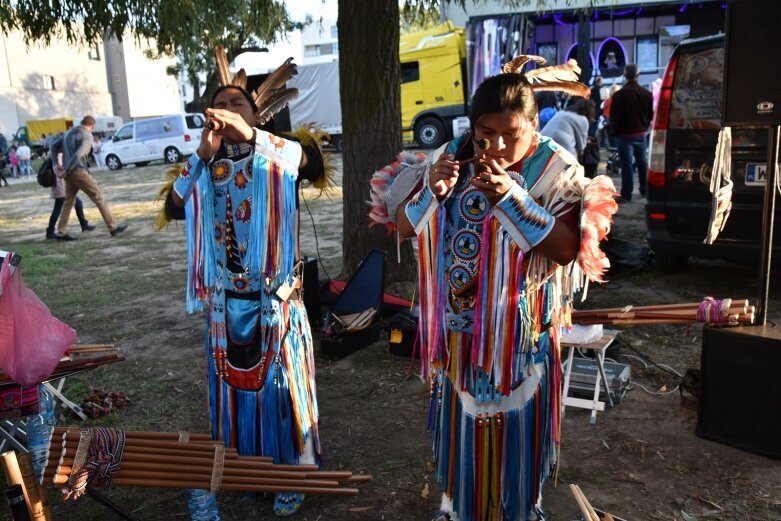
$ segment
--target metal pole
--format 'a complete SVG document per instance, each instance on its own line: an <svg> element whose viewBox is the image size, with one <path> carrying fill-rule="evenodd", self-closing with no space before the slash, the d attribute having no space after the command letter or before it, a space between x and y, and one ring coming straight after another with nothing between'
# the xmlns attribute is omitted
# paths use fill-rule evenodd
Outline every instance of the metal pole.
<svg viewBox="0 0 781 521"><path fill-rule="evenodd" d="M770 277L770 269L772 261L772 251L777 183L778 175L779 151L779 141L781 137L781 125L769 128L769 135L767 163L767 173L763 211L760 276L759 283L760 292L757 313L757 324L764 326L767 321L767 308L769 295Z"/></svg>

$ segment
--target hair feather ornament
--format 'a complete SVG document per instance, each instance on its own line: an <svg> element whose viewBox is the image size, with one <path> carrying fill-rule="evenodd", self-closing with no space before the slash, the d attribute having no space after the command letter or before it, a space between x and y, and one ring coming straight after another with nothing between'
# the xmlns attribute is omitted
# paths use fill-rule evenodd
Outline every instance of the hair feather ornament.
<svg viewBox="0 0 781 521"><path fill-rule="evenodd" d="M533 55L520 55L504 65L502 69L502 73L513 73L524 74L534 91L563 91L575 96L588 97L591 89L578 81L581 70L576 61L572 58L563 64L539 68L523 73L524 66L531 62L541 65L546 63L545 58Z"/></svg>
<svg viewBox="0 0 781 521"><path fill-rule="evenodd" d="M266 123L277 113L286 107L289 101L297 97L299 91L294 88L285 88L285 84L293 75L297 74L296 65L291 57L269 75L259 87L251 94L258 108L256 115L257 122L262 125ZM247 90L247 76L245 70L241 69L231 77L226 50L219 44L215 49L215 55L216 73L221 86L235 86Z"/></svg>

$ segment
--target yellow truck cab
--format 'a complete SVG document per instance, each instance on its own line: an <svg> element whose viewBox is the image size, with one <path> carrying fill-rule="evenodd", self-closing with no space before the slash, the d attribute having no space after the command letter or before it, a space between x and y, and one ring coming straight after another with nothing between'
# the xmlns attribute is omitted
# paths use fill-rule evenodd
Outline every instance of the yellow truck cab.
<svg viewBox="0 0 781 521"><path fill-rule="evenodd" d="M41 138L47 138L50 133L55 136L70 129L74 124L73 118L54 118L56 119L36 120L28 120L25 126L20 126L12 139L17 142L23 142L32 148L34 153L39 154L41 149L45 147L45 143L41 143Z"/></svg>
<svg viewBox="0 0 781 521"><path fill-rule="evenodd" d="M451 126L453 119L466 114L466 45L464 29L456 27L449 21L431 29L402 35L400 39L401 123L404 142L415 142L423 148L436 148L452 136Z"/></svg>

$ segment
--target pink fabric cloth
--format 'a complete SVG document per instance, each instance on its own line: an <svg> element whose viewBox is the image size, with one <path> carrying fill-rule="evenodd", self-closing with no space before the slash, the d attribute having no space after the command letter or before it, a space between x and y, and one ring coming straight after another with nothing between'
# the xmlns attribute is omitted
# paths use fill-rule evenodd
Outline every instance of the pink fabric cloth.
<svg viewBox="0 0 781 521"><path fill-rule="evenodd" d="M22 279L21 269L17 267L12 273L10 269L10 259L13 254L8 254L0 265L0 368L14 381L24 386L35 385L49 378L64 354L76 341L77 337L75 330L52 316L47 307L31 290L26 287Z"/></svg>

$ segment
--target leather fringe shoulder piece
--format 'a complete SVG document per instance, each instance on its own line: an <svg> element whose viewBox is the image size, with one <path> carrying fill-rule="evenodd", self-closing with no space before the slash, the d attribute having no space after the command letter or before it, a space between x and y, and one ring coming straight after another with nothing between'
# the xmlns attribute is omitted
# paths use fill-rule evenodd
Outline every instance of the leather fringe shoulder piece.
<svg viewBox="0 0 781 521"><path fill-rule="evenodd" d="M512 73L525 74L534 91L563 91L575 96L588 97L591 89L578 81L581 69L573 58L564 64L543 67L523 73L523 69L528 63L533 62L539 65L543 65L547 62L543 57L532 55L520 55L504 65L502 69L502 73Z"/></svg>
<svg viewBox="0 0 781 521"><path fill-rule="evenodd" d="M369 226L381 225L385 227L389 235L395 231L396 227L388 206L387 199L393 184L400 174L408 168L420 165L427 159L427 154L422 152L415 153L409 152L400 152L394 162L374 172L370 181L370 200L366 202L370 206L369 219ZM415 181L408 187L407 192L411 191L418 183L420 177L416 176Z"/></svg>
<svg viewBox="0 0 781 521"><path fill-rule="evenodd" d="M611 179L605 175L599 175L590 180L583 192L580 221L581 239L580 248L577 258L578 263L587 283L588 281L600 283L604 282L604 274L610 266L609 261L600 247L600 242L606 239L612 225L613 215L618 211L618 205L615 199L617 193Z"/></svg>
<svg viewBox="0 0 781 521"><path fill-rule="evenodd" d="M323 161L323 175L310 184L321 191L318 197L323 194L330 195L336 189L336 184L334 180L336 168L335 159L333 155L322 150L322 142L330 140L330 136L324 131L313 124L301 125L291 132L287 134L296 138L301 144L309 146L316 146L320 151Z"/></svg>
<svg viewBox="0 0 781 521"><path fill-rule="evenodd" d="M169 193L173 188L174 183L182 169L181 165L177 164L166 169L165 182L158 192L156 200L158 203L162 202L162 207L159 211L154 224L155 231L160 231L168 225L172 219L167 209L165 202Z"/></svg>

